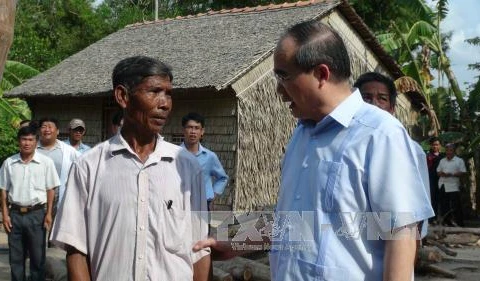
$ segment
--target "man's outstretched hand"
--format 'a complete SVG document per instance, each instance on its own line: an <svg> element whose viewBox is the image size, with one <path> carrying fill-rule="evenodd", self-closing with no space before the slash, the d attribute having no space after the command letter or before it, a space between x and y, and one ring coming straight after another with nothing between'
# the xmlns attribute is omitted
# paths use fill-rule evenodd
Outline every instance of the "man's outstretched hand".
<svg viewBox="0 0 480 281"><path fill-rule="evenodd" d="M236 256L243 254L243 251L236 251L234 250L230 241L218 241L211 237L204 240L198 241L193 247L193 251L197 252L198 251L204 248L210 247L212 252L212 260L225 260L230 259Z"/></svg>

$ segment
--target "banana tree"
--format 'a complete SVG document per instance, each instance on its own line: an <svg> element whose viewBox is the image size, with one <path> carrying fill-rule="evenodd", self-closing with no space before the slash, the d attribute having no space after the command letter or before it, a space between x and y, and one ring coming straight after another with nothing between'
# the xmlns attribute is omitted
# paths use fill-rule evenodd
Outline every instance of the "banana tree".
<svg viewBox="0 0 480 281"><path fill-rule="evenodd" d="M433 78L430 72L433 63L439 71L438 79L444 76L447 77L449 85L459 107L460 115L465 131L468 132L471 125L467 107L466 107L463 94L459 86L453 71L452 72L450 61L444 50L445 44L441 31L440 26L441 21L445 18L448 12L448 0L438 0L436 4L436 11L431 9L420 0L408 0L409 4L421 10L422 18L410 26L408 24L392 22L390 32L378 36L380 41L396 58L401 65L404 72L416 80L420 85L422 89L429 106L431 106L431 99L435 92L431 82ZM435 107L436 112L441 111L441 108Z"/></svg>
<svg viewBox="0 0 480 281"><path fill-rule="evenodd" d="M12 61L7 61L5 65L5 69L2 81L0 83L0 164L7 157L11 155L17 151L16 138L16 134L18 126L21 120L30 119L30 111L26 102L20 99L8 99L3 97L3 92L11 89L16 86L21 84L24 80L34 76L39 73L36 69L21 63Z"/></svg>
<svg viewBox="0 0 480 281"><path fill-rule="evenodd" d="M438 121L437 115L431 102L432 92L431 82L433 78L430 72L430 60L429 49L425 47L421 39L422 38L431 36L435 33L435 29L433 25L426 21L421 20L416 22L410 27L407 22L400 25L392 21L390 27L391 33L381 34L377 36L379 40L389 53L393 54L401 66L404 73L408 76L412 77L418 84L420 88L420 93L424 96L427 103L424 107L429 117L431 126L429 135L437 135L440 130L440 124Z"/></svg>
<svg viewBox="0 0 480 281"><path fill-rule="evenodd" d="M9 125L15 126L23 119L30 119L30 111L27 104L23 100L17 99L8 99L3 97L3 93L21 84L25 80L37 75L39 71L27 65L13 61L6 61L3 78L0 84L0 115L4 116L3 121L8 121Z"/></svg>

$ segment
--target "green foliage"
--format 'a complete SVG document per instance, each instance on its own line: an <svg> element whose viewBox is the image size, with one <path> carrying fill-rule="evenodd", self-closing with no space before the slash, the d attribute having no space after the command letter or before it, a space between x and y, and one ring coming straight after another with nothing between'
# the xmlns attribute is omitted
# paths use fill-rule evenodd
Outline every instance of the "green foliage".
<svg viewBox="0 0 480 281"><path fill-rule="evenodd" d="M8 157L12 155L18 151L16 139L17 128L11 124L6 116L0 113L0 165Z"/></svg>
<svg viewBox="0 0 480 281"><path fill-rule="evenodd" d="M392 0L388 1L380 0L350 0L349 2L364 21L376 34L383 34L391 31L391 23L394 22L398 25L403 25L410 26L420 19L429 18L430 11L423 0Z"/></svg>
<svg viewBox="0 0 480 281"><path fill-rule="evenodd" d="M55 65L67 57L77 52L103 37L109 33L114 31L104 19L98 15L92 7L93 0L23 0L17 2L17 8L14 39L9 55L9 59L29 64L33 67L42 71L47 69Z"/></svg>
<svg viewBox="0 0 480 281"><path fill-rule="evenodd" d="M27 65L13 61L7 61L5 67L4 75L0 85L0 164L6 158L17 151L17 146L16 137L17 129L21 120L30 119L31 114L26 102L20 99L9 99L3 98L3 92L21 84L26 80L38 74L39 71Z"/></svg>

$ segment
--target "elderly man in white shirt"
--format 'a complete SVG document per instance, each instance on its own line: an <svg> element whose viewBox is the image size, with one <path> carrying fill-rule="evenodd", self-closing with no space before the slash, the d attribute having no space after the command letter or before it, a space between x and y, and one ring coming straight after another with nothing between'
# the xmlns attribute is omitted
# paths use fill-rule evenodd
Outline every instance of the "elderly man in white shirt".
<svg viewBox="0 0 480 281"><path fill-rule="evenodd" d="M164 126L172 107L172 75L169 66L153 58L138 56L122 60L115 66L112 77L115 99L124 111L124 123L119 133L88 151L74 163L70 172L65 195L52 231L52 241L56 244L65 247L67 251L67 263L70 280L159 280L208 280L210 265L209 248L195 253L191 250L195 241L206 238L208 229L206 200L201 168L195 158L188 151L165 141L159 134Z"/></svg>
<svg viewBox="0 0 480 281"><path fill-rule="evenodd" d="M463 160L455 155L455 144L448 144L445 146L446 150L446 157L440 160L437 170L439 176L440 200L440 207L441 215L444 216L443 220L445 224L452 226L463 225L463 217L461 208L460 193L460 186L461 184L460 179L466 172L465 164ZM453 211L453 219L452 216L451 211Z"/></svg>

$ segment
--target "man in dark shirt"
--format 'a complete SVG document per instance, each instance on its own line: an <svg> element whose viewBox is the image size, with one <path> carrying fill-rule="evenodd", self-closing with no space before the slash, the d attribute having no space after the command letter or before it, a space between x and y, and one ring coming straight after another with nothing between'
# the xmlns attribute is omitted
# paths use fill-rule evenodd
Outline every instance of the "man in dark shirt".
<svg viewBox="0 0 480 281"><path fill-rule="evenodd" d="M441 159L445 157L445 154L440 152L441 146L440 141L438 137L432 137L429 142L430 144L430 149L427 155L427 162L429 174L431 201L432 207L435 213L438 214L439 196L439 190L438 183L439 179L437 171L437 168ZM431 218L430 217L431 223L436 223L437 218L436 216Z"/></svg>

